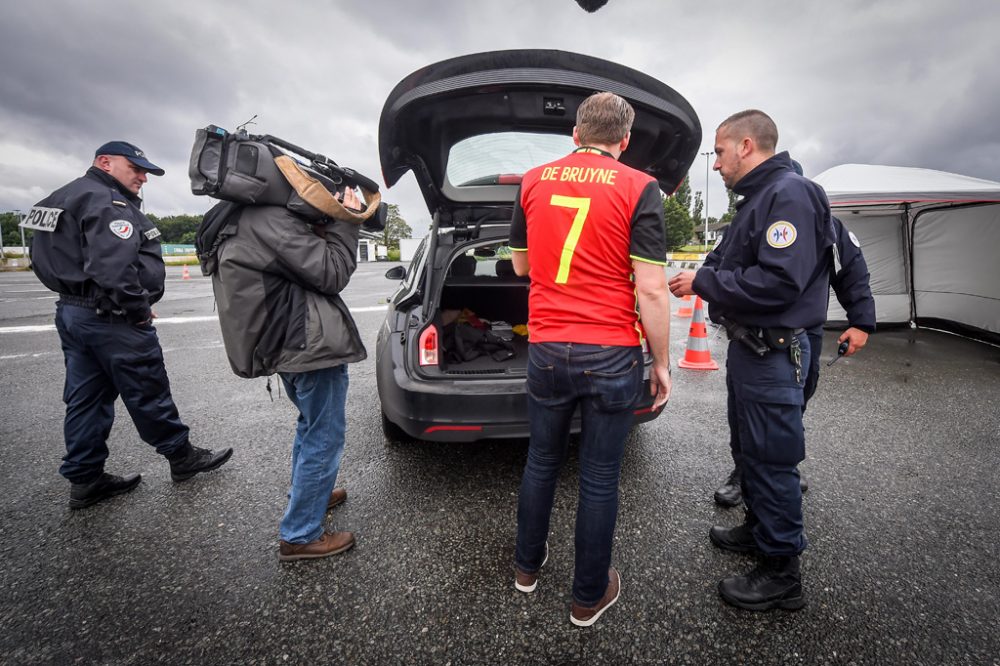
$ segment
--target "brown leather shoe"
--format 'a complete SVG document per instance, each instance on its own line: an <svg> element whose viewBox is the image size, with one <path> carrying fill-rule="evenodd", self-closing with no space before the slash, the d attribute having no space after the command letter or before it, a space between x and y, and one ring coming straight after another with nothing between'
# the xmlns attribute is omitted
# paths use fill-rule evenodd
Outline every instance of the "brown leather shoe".
<svg viewBox="0 0 1000 666"><path fill-rule="evenodd" d="M609 582L605 594L594 607L585 607L578 604L574 601L571 606L571 612L570 621L577 626L590 626L595 623L605 610L616 603L620 595L621 587L620 574L613 566L609 570Z"/></svg>
<svg viewBox="0 0 1000 666"><path fill-rule="evenodd" d="M332 492L329 499L327 507L327 512L345 501L347 497L347 492L345 488L335 488Z"/></svg>
<svg viewBox="0 0 1000 666"><path fill-rule="evenodd" d="M356 543L352 532L340 531L342 532L326 532L318 539L312 542L304 544L294 544L281 540L279 547L279 561L291 561L322 558L338 554L349 550Z"/></svg>
<svg viewBox="0 0 1000 666"><path fill-rule="evenodd" d="M515 565L515 588L519 591L526 593L531 593L536 589L537 585L538 571L531 573L524 572ZM539 571L547 562L549 554L548 546L546 540L544 551L544 557L542 562L539 566Z"/></svg>

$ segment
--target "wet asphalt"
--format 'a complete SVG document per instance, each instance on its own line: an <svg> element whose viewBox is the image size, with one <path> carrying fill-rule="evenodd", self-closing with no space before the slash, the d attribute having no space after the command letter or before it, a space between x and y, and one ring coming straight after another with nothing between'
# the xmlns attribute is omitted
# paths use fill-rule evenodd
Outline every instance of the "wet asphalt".
<svg viewBox="0 0 1000 666"><path fill-rule="evenodd" d="M807 413L805 523L810 546L801 559L807 606L799 612L753 613L730 608L716 594L719 578L752 568L753 558L718 551L707 540L710 525L739 523L740 511L716 508L710 496L730 470L723 372L674 371L674 394L661 418L632 430L626 449L614 560L623 578L622 600L590 629L575 628L568 621L577 466L571 451L554 508L549 560L532 595L515 592L511 565L517 492L528 443L506 440L473 444L387 443L380 430L373 343L383 315L376 308L393 289L382 264L361 266L346 296L369 348L369 360L351 367L347 443L339 482L350 492L347 502L327 515L329 528L355 530L357 547L327 560L282 564L277 561L277 525L284 508L295 410L284 395L269 397L263 380L239 380L229 369L213 315L210 282L195 272L187 281L172 267L159 331L176 402L197 446L235 448L233 459L221 470L175 485L164 461L139 439L120 403L107 471L144 475L137 490L82 511L67 510L68 484L57 474L62 445L62 360L56 333L21 328L51 323L53 304L30 274L0 274L0 664L927 664L1000 664L1000 569L996 536L1000 533L1000 349L931 330L878 332L859 355L822 368L819 390ZM673 319L672 358L682 357L690 320ZM718 335L709 341L713 358L724 365L725 341ZM829 331L824 358L836 347Z"/></svg>

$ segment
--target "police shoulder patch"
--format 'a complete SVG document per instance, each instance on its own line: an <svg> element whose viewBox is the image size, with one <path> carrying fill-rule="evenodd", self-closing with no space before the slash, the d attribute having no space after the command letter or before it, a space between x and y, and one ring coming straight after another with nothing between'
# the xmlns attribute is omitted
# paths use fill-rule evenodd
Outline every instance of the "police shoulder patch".
<svg viewBox="0 0 1000 666"><path fill-rule="evenodd" d="M129 239L133 234L134 228L133 223L127 220L115 220L110 223L109 228L115 235L122 239Z"/></svg>
<svg viewBox="0 0 1000 666"><path fill-rule="evenodd" d="M853 232L849 231L848 234L851 241L856 247L860 248L861 246L860 242L856 235Z"/></svg>
<svg viewBox="0 0 1000 666"><path fill-rule="evenodd" d="M161 236L161 232L156 228L154 228L142 233L148 240L152 240Z"/></svg>
<svg viewBox="0 0 1000 666"><path fill-rule="evenodd" d="M779 249L785 248L790 246L795 242L797 235L796 227L787 221L777 221L769 226L766 235L767 244L773 247Z"/></svg>

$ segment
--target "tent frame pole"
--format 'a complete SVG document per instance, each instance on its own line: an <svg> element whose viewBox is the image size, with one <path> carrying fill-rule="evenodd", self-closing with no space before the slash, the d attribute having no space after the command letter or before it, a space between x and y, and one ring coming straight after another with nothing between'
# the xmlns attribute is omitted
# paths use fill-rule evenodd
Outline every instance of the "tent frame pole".
<svg viewBox="0 0 1000 666"><path fill-rule="evenodd" d="M911 206L909 202L905 202L903 210L904 226L904 246L905 250L904 255L908 264L907 269L907 291L910 304L910 320L911 328L916 328L916 306L915 287L914 258L913 224L915 220L911 216Z"/></svg>

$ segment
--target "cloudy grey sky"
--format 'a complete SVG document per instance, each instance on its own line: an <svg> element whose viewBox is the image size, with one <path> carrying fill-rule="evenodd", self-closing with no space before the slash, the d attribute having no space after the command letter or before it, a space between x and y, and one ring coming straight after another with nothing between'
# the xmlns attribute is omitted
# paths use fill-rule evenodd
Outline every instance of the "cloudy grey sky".
<svg viewBox="0 0 1000 666"><path fill-rule="evenodd" d="M203 213L213 201L190 194L187 164L195 129L213 123L230 129L257 114L256 132L273 134L322 153L381 182L377 151L378 120L385 97L400 79L426 64L458 55L510 48L547 48L579 52L625 64L666 82L685 96L697 111L704 129L703 150L709 150L715 126L730 113L753 106L769 112L780 127L779 149L790 150L811 176L839 163L861 163L924 167L1000 181L1000 39L1000 4L992 0L916 0L813 2L750 0L738 3L685 0L612 0L594 15L582 11L574 0L435 1L331 0L217 2L185 0L154 2L42 0L5 4L0 37L0 211L26 208L87 169L95 148L111 138L132 141L168 172L145 187L146 210L155 214ZM411 174L384 195L417 230L430 219ZM708 179L709 214L720 215L726 207L721 180L714 172ZM699 157L690 173L693 190L705 189L705 158Z"/></svg>

